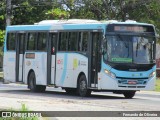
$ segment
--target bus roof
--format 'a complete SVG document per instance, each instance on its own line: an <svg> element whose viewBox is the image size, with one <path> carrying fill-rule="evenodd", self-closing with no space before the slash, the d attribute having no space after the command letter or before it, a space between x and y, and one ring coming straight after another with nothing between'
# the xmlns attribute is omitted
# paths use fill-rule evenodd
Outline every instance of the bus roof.
<svg viewBox="0 0 160 120"><path fill-rule="evenodd" d="M79 30L81 29L83 30L96 29L94 30L101 29L106 29L106 26L109 24L126 24L143 25L150 25L152 24L143 23L139 23L135 21L131 21L131 20L123 22L119 22L115 20L103 21L92 20L78 19L72 19L68 20L45 20L38 23L36 23L33 25L19 25L7 26L6 30L9 31L20 31L18 30L24 31L31 30L29 31L36 30L47 30L51 31L62 30L77 30L75 29Z"/></svg>

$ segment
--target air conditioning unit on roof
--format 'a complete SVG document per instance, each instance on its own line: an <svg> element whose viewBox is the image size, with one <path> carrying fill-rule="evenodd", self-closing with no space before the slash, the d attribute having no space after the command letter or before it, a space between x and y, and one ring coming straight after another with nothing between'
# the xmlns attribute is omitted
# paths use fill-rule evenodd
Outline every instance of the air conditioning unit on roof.
<svg viewBox="0 0 160 120"><path fill-rule="evenodd" d="M131 23L136 23L136 21L134 20L127 20L124 22Z"/></svg>
<svg viewBox="0 0 160 120"><path fill-rule="evenodd" d="M80 24L93 23L100 23L100 22L96 20L82 19L70 19L66 20L44 20L38 23L35 23L39 25L50 24Z"/></svg>

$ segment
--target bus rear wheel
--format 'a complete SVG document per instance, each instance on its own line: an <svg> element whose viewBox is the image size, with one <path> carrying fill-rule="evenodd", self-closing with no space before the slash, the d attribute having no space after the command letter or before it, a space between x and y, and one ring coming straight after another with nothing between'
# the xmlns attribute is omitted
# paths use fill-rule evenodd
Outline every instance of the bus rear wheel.
<svg viewBox="0 0 160 120"><path fill-rule="evenodd" d="M122 94L126 97L125 98L129 99L133 98L136 92L137 91L127 91Z"/></svg>
<svg viewBox="0 0 160 120"><path fill-rule="evenodd" d="M78 82L78 87L77 91L78 89L78 93L81 97L90 96L91 95L91 91L87 89L87 81L85 75L81 75Z"/></svg>
<svg viewBox="0 0 160 120"><path fill-rule="evenodd" d="M36 77L34 72L32 72L29 74L28 81L28 88L33 92L45 92L46 88L46 86L40 85L36 85Z"/></svg>

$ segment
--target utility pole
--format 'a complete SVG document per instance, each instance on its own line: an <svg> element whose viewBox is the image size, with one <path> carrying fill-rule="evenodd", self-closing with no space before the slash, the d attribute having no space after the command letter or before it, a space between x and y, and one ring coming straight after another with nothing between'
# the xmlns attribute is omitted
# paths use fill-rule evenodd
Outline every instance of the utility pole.
<svg viewBox="0 0 160 120"><path fill-rule="evenodd" d="M12 10L11 5L11 0L6 0L6 26L12 25L11 24L11 19L12 11L11 8Z"/></svg>

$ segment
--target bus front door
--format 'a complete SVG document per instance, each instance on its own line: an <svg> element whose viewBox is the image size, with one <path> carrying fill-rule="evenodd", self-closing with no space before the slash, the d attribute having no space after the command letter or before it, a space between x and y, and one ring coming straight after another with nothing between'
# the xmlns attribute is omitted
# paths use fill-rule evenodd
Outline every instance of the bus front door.
<svg viewBox="0 0 160 120"><path fill-rule="evenodd" d="M56 45L57 41L56 43L57 37L57 33L50 33L49 36L47 54L47 85L49 85L53 84L54 86L55 82L55 75L56 63L55 65L56 61Z"/></svg>
<svg viewBox="0 0 160 120"><path fill-rule="evenodd" d="M16 52L16 82L23 82L23 78L24 68L23 70L24 66L24 58L25 44L25 33L17 33L17 40L16 45L17 43Z"/></svg>
<svg viewBox="0 0 160 120"><path fill-rule="evenodd" d="M89 72L89 84L90 86L88 87L97 88L98 86L98 72L100 72L101 66L101 56L100 49L102 36L102 32L93 32L92 31L91 36L90 52L91 52L89 59L90 57L89 62L89 69L90 67Z"/></svg>

